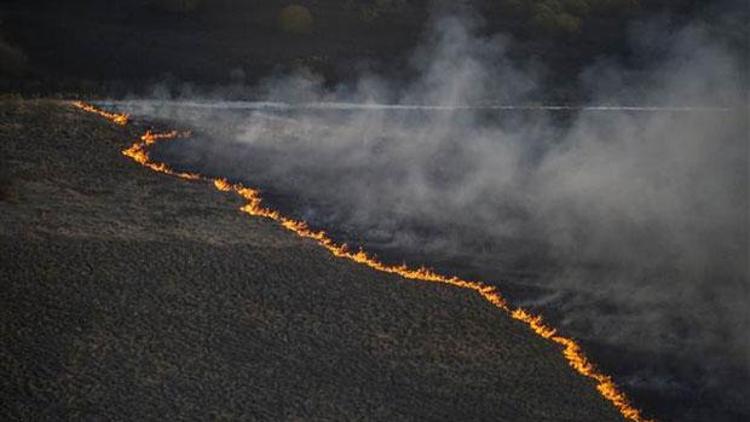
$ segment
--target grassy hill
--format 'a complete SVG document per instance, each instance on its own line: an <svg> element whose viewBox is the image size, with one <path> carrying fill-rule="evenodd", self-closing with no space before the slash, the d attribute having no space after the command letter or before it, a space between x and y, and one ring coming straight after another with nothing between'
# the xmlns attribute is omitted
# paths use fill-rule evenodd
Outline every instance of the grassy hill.
<svg viewBox="0 0 750 422"><path fill-rule="evenodd" d="M201 182L188 182L148 171L119 154L145 129L145 122L121 128L59 102L7 100L0 103L0 183L0 277L3 293L0 297L0 370L1 418L5 420L71 419L140 420L166 419L349 420L418 420L591 421L622 420L616 410L599 396L593 383L575 374L556 348L469 291L399 279L338 259L268 221L239 213L240 201Z"/></svg>

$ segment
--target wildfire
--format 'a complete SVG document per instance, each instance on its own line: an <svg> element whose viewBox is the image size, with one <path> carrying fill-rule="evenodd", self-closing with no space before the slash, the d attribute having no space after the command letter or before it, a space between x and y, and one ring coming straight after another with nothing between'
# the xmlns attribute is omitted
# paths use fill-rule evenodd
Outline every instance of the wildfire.
<svg viewBox="0 0 750 422"><path fill-rule="evenodd" d="M111 113L97 108L89 104L80 101L76 101L72 103L73 106L85 111L96 114L109 120L121 126L125 126L129 121L129 115L125 114Z"/></svg>
<svg viewBox="0 0 750 422"><path fill-rule="evenodd" d="M621 391L610 376L604 374L587 358L580 345L570 338L558 335L556 330L545 323L540 315L534 315L521 308L512 309L496 287L481 282L464 280L458 277L439 274L425 267L411 268L405 265L392 265L386 264L362 250L352 251L344 244L339 244L334 241L323 231L314 231L304 221L296 220L283 216L277 211L263 206L260 191L220 178L212 179L199 174L176 172L164 163L152 161L146 149L149 145L162 141L188 137L190 133L179 133L175 131L164 133L153 133L149 131L122 153L142 165L155 171L191 180L201 180L212 181L216 189L225 192L235 192L248 202L239 209L244 213L273 220L303 238L311 239L330 252L334 256L352 261L382 272L398 275L406 279L445 284L475 291L487 301L513 318L526 324L539 336L562 346L562 354L574 370L580 374L596 381L599 393L616 407L624 417L634 422L654 422L654 420L643 416L640 411L631 404L625 393ZM122 125L127 123L128 115L117 115L100 110L90 105L77 102L72 104L83 110L97 114Z"/></svg>
<svg viewBox="0 0 750 422"><path fill-rule="evenodd" d="M190 133L179 133L175 131L164 133L154 133L148 131L140 138L140 142L136 142L128 148L122 151L122 154L132 159L140 164L153 170L159 172L175 176L189 180L199 180L203 177L197 174L184 172L176 172L164 163L153 162L150 158L146 147L160 141L171 140L190 136Z"/></svg>

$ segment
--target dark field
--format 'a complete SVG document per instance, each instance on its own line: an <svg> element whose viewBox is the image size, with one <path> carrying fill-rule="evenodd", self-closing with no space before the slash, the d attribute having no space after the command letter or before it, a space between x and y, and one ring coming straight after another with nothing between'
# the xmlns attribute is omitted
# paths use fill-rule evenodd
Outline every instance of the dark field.
<svg viewBox="0 0 750 422"><path fill-rule="evenodd" d="M574 374L555 346L544 341L470 292L387 276L332 257L311 243L297 238L269 221L239 214L240 201L203 183L190 183L148 171L122 157L119 151L139 135L141 124L124 129L56 102L4 101L0 107L0 143L2 150L2 245L0 252L2 347L0 354L1 417L5 420L72 419L245 419L288 420L337 419L409 420L600 421L621 419L616 411L597 394L594 384Z"/></svg>

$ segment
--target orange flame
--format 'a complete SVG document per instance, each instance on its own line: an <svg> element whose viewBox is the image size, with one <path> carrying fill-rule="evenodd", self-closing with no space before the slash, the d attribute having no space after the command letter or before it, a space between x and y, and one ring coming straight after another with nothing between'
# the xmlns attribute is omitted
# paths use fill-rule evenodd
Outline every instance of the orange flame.
<svg viewBox="0 0 750 422"><path fill-rule="evenodd" d="M129 121L130 117L126 114L111 113L97 108L89 104L80 101L76 101L71 104L75 107L88 112L96 114L109 120L120 126L125 126Z"/></svg>
<svg viewBox="0 0 750 422"><path fill-rule="evenodd" d="M283 216L278 211L263 207L260 191L220 178L212 179L199 174L176 172L164 163L154 162L150 160L146 147L160 141L188 137L189 133L179 133L175 131L160 134L156 134L149 131L137 142L121 153L155 171L191 180L211 180L218 191L229 192L233 191L248 202L239 209L244 213L273 220L303 238L311 239L330 252L334 256L352 261L382 272L398 275L407 279L446 284L474 291L497 308L507 313L513 318L526 324L539 336L562 346L562 354L572 368L578 373L595 381L599 392L605 399L612 403L625 418L634 422L654 422L654 419L643 416L640 410L634 407L626 395L616 384L611 377L602 373L587 357L579 344L570 338L558 335L556 330L545 323L540 315L534 315L521 308L512 309L496 287L481 282L464 280L458 277L439 274L425 267L410 268L404 264L398 266L386 264L362 250L352 251L344 244L339 244L334 241L323 231L314 231L304 221L296 220ZM84 110L90 111L108 118L112 115L87 105L83 107L73 104Z"/></svg>
<svg viewBox="0 0 750 422"><path fill-rule="evenodd" d="M153 133L149 130L140 138L140 142L136 142L128 148L122 151L122 154L132 159L142 165L155 171L171 175L190 180L199 180L203 177L195 173L179 172L174 171L164 163L152 162L146 149L146 147L159 141L176 139L190 136L190 133L179 133L175 131L164 133Z"/></svg>

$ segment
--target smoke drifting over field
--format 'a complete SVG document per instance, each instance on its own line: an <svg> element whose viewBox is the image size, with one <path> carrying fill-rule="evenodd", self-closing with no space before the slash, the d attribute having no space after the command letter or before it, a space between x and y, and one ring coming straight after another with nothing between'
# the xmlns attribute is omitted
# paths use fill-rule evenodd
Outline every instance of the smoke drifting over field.
<svg viewBox="0 0 750 422"><path fill-rule="evenodd" d="M259 89L268 103L188 103L196 98L180 98L172 102L125 102L120 105L135 115L173 119L211 134L214 140L173 144L157 151L177 166L266 188L270 197L316 227L333 230L333 234L395 258L408 256L451 271L480 276L509 291L511 298L553 315L562 329L604 349L617 351L617 380L645 395L659 394L674 402L651 405L669 407L686 400L711 400L724 409L714 414L728 419L748 412L742 401L750 360L748 300L748 163L746 86L738 56L696 25L666 34L656 24L640 26L633 40L642 44L643 55L659 58L635 75L604 59L580 75L594 105L618 104L652 107L687 107L679 110L556 110L496 110L491 104L529 104L539 68L511 63L504 55L505 38L475 36L476 22L469 18L437 17L411 62L421 76L406 86L364 74L356 85L326 89L321 79L306 72L270 78ZM705 417L700 408L669 411L682 420Z"/></svg>

